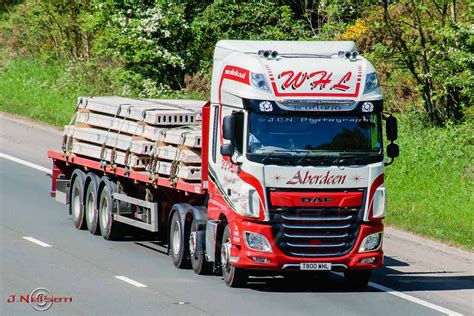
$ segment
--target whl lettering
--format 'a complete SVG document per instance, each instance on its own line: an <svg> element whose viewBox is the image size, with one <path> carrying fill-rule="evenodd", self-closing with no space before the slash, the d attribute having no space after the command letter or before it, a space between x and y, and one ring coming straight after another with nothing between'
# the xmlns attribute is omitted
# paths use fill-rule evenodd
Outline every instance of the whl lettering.
<svg viewBox="0 0 474 316"><path fill-rule="evenodd" d="M310 72L295 72L290 70L288 71L283 71L278 75L278 79L282 79L284 80L281 86L282 91L291 88L293 91L303 86L304 83L308 83L311 90L317 89L322 90L328 88L331 90L336 90L345 92L349 90L352 86L346 84L353 78L352 72L350 71L344 74L341 78L337 78L333 77L333 73L322 70L309 73Z"/></svg>

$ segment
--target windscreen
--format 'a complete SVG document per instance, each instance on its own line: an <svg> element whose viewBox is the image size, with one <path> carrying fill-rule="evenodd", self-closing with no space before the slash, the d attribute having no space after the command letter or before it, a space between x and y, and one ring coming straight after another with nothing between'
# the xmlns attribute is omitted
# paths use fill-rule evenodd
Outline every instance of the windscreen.
<svg viewBox="0 0 474 316"><path fill-rule="evenodd" d="M297 113L289 115L271 115L250 112L249 117L249 131L247 152L251 157L268 154L273 156L288 153L299 155L317 155L321 156L339 154L369 155L381 153L381 145L379 114L373 114L353 116L309 116Z"/></svg>

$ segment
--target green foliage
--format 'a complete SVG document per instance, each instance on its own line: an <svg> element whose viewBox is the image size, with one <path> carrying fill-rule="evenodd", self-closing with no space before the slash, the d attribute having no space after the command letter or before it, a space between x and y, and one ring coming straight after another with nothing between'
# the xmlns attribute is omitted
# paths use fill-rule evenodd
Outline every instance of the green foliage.
<svg viewBox="0 0 474 316"><path fill-rule="evenodd" d="M384 25L381 31L387 35L384 41L389 56L394 64L405 68L411 75L418 91L422 98L425 111L431 122L442 125L449 121L461 121L464 117L466 107L472 105L474 80L473 70L474 64L474 37L469 7L474 6L463 1L444 0L440 1L412 0L403 0L390 5L385 1L383 15Z"/></svg>
<svg viewBox="0 0 474 316"><path fill-rule="evenodd" d="M143 82L143 87L139 83L137 88L143 88L151 81L156 86L179 88L184 76L185 61L186 57L185 51L186 41L189 40L188 25L184 15L184 5L177 4L173 1L157 1L153 2L142 0L120 2L110 0L106 1L95 1L95 15L89 24L89 28L96 31L95 51L98 56L121 61L126 71L126 78L134 83Z"/></svg>
<svg viewBox="0 0 474 316"><path fill-rule="evenodd" d="M212 58L215 44L219 39L252 40L288 40L309 39L310 33L302 20L295 19L289 6L279 6L273 1L262 1L258 0L240 1L228 1L220 0L212 3L201 13L197 16L192 23L193 43L191 54L193 56L199 56L192 64L192 70L198 70L204 74L210 74L210 70L212 66Z"/></svg>
<svg viewBox="0 0 474 316"><path fill-rule="evenodd" d="M474 138L472 121L456 125L450 124L444 128L434 127L428 127L419 117L412 115L405 115L400 117L399 123L400 129L398 142L401 149L401 154L394 164L386 169L385 181L389 191L387 222L411 231L473 249L474 245L473 231L474 211L474 170L472 166L474 161Z"/></svg>
<svg viewBox="0 0 474 316"><path fill-rule="evenodd" d="M6 65L0 74L0 111L15 113L59 126L63 125L68 123L74 109L77 98L83 91L78 90L66 89L62 86L57 84L58 81L64 74L63 64L57 63L44 62L37 59L16 59Z"/></svg>

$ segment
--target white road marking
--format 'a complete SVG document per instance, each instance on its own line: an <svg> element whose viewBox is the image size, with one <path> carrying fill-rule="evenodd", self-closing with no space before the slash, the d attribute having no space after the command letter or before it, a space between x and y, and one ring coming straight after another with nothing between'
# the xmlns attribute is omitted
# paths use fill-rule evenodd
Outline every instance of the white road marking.
<svg viewBox="0 0 474 316"><path fill-rule="evenodd" d="M115 276L115 278L133 285L137 287L147 287L147 285L141 283L124 276Z"/></svg>
<svg viewBox="0 0 474 316"><path fill-rule="evenodd" d="M22 238L38 245L44 247L52 247L52 246L46 243L32 237L25 237L27 236L23 237Z"/></svg>
<svg viewBox="0 0 474 316"><path fill-rule="evenodd" d="M44 172L48 174L52 174L52 171L49 169L39 165L20 159L3 153L0 153L0 158L2 158L18 163L37 170Z"/></svg>
<svg viewBox="0 0 474 316"><path fill-rule="evenodd" d="M461 316L462 314L456 312L440 306L423 300L404 293L398 291L373 282L369 282L369 286L379 290L398 297L412 302L426 307L448 315L457 316Z"/></svg>

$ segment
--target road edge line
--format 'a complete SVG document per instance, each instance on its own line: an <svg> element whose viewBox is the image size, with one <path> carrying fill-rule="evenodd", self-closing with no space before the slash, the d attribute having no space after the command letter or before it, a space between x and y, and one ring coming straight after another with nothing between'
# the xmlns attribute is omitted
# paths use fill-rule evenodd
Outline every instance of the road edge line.
<svg viewBox="0 0 474 316"><path fill-rule="evenodd" d="M462 316L462 314L448 309L432 303L423 300L404 293L384 286L373 282L369 282L369 286L376 289L398 297L412 302L426 307L439 312L452 316Z"/></svg>
<svg viewBox="0 0 474 316"><path fill-rule="evenodd" d="M125 276L114 276L115 278L130 284L135 286L138 287L145 288L148 286L146 285L131 279Z"/></svg>
<svg viewBox="0 0 474 316"><path fill-rule="evenodd" d="M3 153L0 152L0 158L3 158L17 163L46 173L50 175L52 174L52 171L49 169L45 167L32 163L22 159L11 156L7 154Z"/></svg>
<svg viewBox="0 0 474 316"><path fill-rule="evenodd" d="M32 237L23 236L22 239L29 241L33 243L42 247L48 248L52 246L44 242Z"/></svg>

